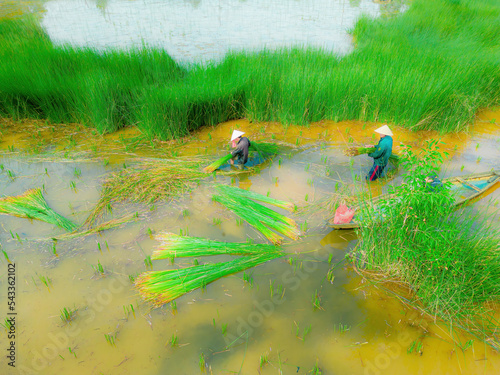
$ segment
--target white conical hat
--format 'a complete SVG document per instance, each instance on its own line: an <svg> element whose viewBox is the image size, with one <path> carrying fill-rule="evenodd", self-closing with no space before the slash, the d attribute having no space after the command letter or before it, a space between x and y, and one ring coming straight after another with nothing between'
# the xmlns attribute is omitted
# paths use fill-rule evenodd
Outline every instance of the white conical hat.
<svg viewBox="0 0 500 375"><path fill-rule="evenodd" d="M393 134L388 125L383 125L383 126L375 130L375 132L380 134L389 136L393 136Z"/></svg>
<svg viewBox="0 0 500 375"><path fill-rule="evenodd" d="M244 134L245 134L245 133L238 130L234 130L231 137L231 141L232 141L236 139Z"/></svg>

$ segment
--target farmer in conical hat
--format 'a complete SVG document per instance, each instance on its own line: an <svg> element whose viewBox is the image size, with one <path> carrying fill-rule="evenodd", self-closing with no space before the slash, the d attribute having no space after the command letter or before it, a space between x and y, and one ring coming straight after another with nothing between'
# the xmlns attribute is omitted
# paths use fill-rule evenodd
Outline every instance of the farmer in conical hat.
<svg viewBox="0 0 500 375"><path fill-rule="evenodd" d="M374 159L373 165L366 178L367 181L373 181L384 175L385 168L386 168L390 157L392 152L393 141L392 138L393 134L387 124L382 126L374 131L380 135L380 139L377 145L367 145L364 147L375 147L375 151L367 155Z"/></svg>
<svg viewBox="0 0 500 375"><path fill-rule="evenodd" d="M241 169L246 162L247 162L248 158L250 143L249 139L241 136L245 133L238 130L234 130L231 137L232 147L236 149L231 152L232 157L229 162L232 164L236 163Z"/></svg>

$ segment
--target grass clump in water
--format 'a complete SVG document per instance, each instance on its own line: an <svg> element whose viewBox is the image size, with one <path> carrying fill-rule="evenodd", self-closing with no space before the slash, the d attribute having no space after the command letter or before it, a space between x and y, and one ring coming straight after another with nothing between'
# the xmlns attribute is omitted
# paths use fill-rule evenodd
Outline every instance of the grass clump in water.
<svg viewBox="0 0 500 375"><path fill-rule="evenodd" d="M362 273L373 276L379 274L402 281L414 292L412 302L429 314L442 319L455 328L462 328L495 348L500 350L500 339L497 328L498 324L493 313L492 306L500 301L500 254L499 231L491 226L480 212L475 214L468 210L455 211L453 194L446 187L430 192L423 183L424 178L436 170L441 161L434 142L429 148L419 159L408 148L405 153L406 167L411 167L404 176L404 184L393 189L394 198L382 204L378 213L370 212L362 217L359 232L360 241L354 252L354 258L362 267Z"/></svg>
<svg viewBox="0 0 500 375"><path fill-rule="evenodd" d="M76 229L77 225L54 211L48 205L43 196L41 189L37 188L38 189L30 189L21 195L13 197L4 197L0 198L0 214L6 214L24 218L41 220L58 226L68 231L72 231Z"/></svg>
<svg viewBox="0 0 500 375"><path fill-rule="evenodd" d="M275 252L237 258L231 261L200 265L177 269L145 272L135 279L135 284L143 298L157 306L161 306L179 297L196 289L203 288L210 283L222 277L236 273L261 264L273 259L284 256L279 252Z"/></svg>

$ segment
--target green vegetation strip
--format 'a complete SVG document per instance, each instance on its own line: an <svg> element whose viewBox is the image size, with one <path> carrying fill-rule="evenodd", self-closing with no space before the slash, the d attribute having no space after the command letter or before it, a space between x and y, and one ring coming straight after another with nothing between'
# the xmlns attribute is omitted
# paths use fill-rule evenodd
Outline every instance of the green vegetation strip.
<svg viewBox="0 0 500 375"><path fill-rule="evenodd" d="M239 118L247 118L251 121L276 121L286 124L306 124L323 120L353 120L390 122L413 130L428 129L449 132L464 130L472 123L479 109L500 104L500 3L495 0L414 0L403 14L373 19L365 15L359 19L352 31L356 44L354 52L342 58L326 51L310 49L287 49L249 53L232 53L218 64L192 65L188 71L176 64L164 50L100 51L84 48L54 46L34 19L0 19L0 93L0 116L16 118L40 118L59 123L80 123L95 127L101 132L111 132L128 125L135 125L148 137L162 139L180 138L201 127Z"/></svg>
<svg viewBox="0 0 500 375"><path fill-rule="evenodd" d="M196 289L205 287L210 283L218 279L259 265L270 260L284 256L283 253L275 252L246 257L241 257L230 261L217 263L194 266L176 270L154 271L145 272L136 279L135 284L140 293L143 298L157 306L160 306Z"/></svg>
<svg viewBox="0 0 500 375"><path fill-rule="evenodd" d="M427 190L422 180L434 171L432 167L439 164L439 156L431 151L419 160L407 149L408 165L412 166L404 176L405 184L395 188L393 198L378 205L378 211L363 215L360 220L359 241L353 257L363 270L395 278L407 284L414 294L413 303L427 312L444 320L454 327L460 327L479 338L496 349L500 349L499 325L492 307L500 302L500 231L492 227L484 213L468 210L455 211L453 193L447 188L434 191Z"/></svg>
<svg viewBox="0 0 500 375"><path fill-rule="evenodd" d="M30 189L21 195L12 197L4 197L0 198L0 214L4 214L11 215L23 218L35 219L56 225L68 231L72 231L76 229L77 225L54 211L47 204L40 188Z"/></svg>
<svg viewBox="0 0 500 375"><path fill-rule="evenodd" d="M180 236L170 233L162 233L154 237L162 243L154 250L151 260L168 259L179 257L203 256L227 254L232 255L250 255L272 253L279 252L279 248L273 245L265 244L241 243L223 242L194 237L184 236Z"/></svg>

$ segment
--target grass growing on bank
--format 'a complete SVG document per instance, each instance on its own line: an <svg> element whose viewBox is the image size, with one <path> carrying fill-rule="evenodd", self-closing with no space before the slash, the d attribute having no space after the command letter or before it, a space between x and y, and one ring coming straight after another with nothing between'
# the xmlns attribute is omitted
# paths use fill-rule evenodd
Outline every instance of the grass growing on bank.
<svg viewBox="0 0 500 375"><path fill-rule="evenodd" d="M454 198L447 187L436 191L429 191L422 180L435 170L441 161L432 143L430 151L418 160L410 149L406 150L406 165L411 167L404 177L405 184L394 188L395 197L380 208L384 215L383 221L376 213L362 217L359 232L360 241L353 254L362 271L368 275L379 274L401 281L410 287L414 296L413 303L432 315L443 319L453 327L464 329L500 351L500 338L498 334L498 323L494 316L494 307L500 300L500 255L499 230L491 227L482 213L473 213L467 209L455 212L453 206Z"/></svg>
<svg viewBox="0 0 500 375"><path fill-rule="evenodd" d="M306 124L324 119L339 120L356 119L388 122L414 129L434 129L445 132L467 129L479 108L500 104L500 4L496 0L415 0L404 14L388 19L360 18L352 32L358 46L353 53L343 58L318 50L285 49L271 52L229 54L220 64L194 66L188 71L180 67L163 50L97 52L89 49L53 46L37 25L24 21L0 21L1 64L0 71L0 115L15 117L38 117L60 122L80 122L97 128L101 132L110 132L126 125L135 125L150 137L169 139L181 137L200 127L232 119L245 117L257 121L278 121L284 123Z"/></svg>

